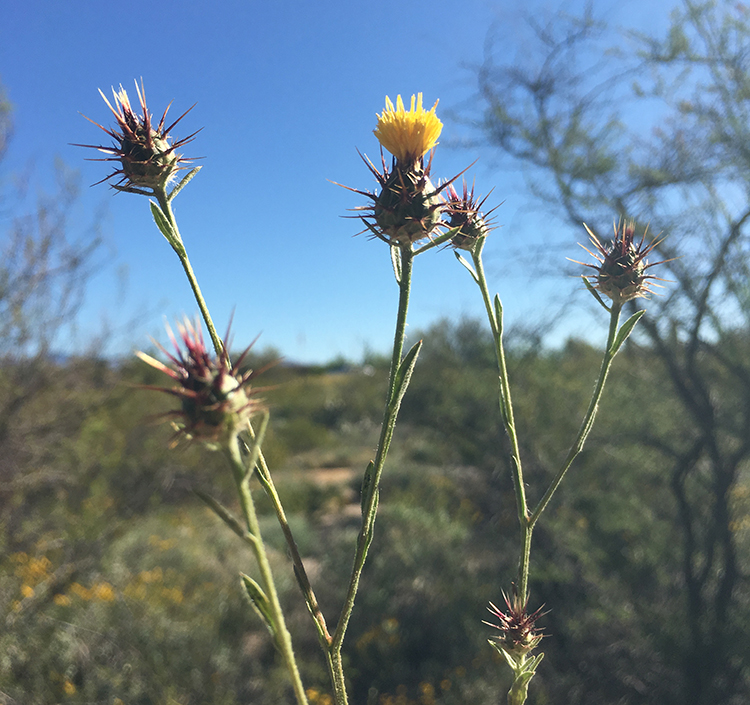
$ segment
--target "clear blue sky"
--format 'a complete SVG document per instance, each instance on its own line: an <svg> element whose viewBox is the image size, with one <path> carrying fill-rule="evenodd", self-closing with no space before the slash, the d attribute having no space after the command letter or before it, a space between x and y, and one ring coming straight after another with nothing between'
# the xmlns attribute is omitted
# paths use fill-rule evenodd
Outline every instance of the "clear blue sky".
<svg viewBox="0 0 750 705"><path fill-rule="evenodd" d="M577 297L583 309L589 304L580 284L570 277L535 282L508 259L526 242L539 242L543 231L560 225L533 212L519 174L500 169L492 150L453 148L467 130L446 117L451 110L472 110L477 84L471 67L480 64L488 28L499 25L509 39L509 57L523 57L523 42L511 43L522 18L516 2L481 0L383 0L368 3L342 0L208 3L165 0L156 4L33 0L5 4L0 39L0 78L14 107L15 133L2 169L3 178L34 163L36 178L44 184L54 155L81 169L84 191L74 226L83 228L96 208L106 205L104 232L108 263L94 279L82 313L82 337L106 320L115 327L134 319L112 343L113 353L148 346L148 335L161 336L162 319L197 311L176 257L153 225L145 197L115 193L105 186L87 187L107 174L107 165L82 160L97 154L68 144L106 142L106 135L82 118L78 111L107 126L112 117L96 90L122 85L133 95L133 79L143 77L150 109L157 118L170 100L174 119L195 102L196 106L174 132L179 137L204 127L184 154L204 157L200 174L174 203L178 222L217 326L223 330L233 309L237 347L261 333L260 346L273 345L293 360L322 361L339 354L358 359L366 346L385 352L391 340L397 293L386 244L354 235L361 227L341 217L365 200L327 181L369 190L375 185L355 149L378 159L378 145L372 131L386 95L423 93L427 106L440 99L438 114L446 124L433 162L436 177L450 177L478 158L469 174L482 194L494 188L491 203L506 201L496 214L500 225L485 249L492 287L501 293L510 320L537 320L549 314L547 299ZM448 250L432 252L417 259L409 329L422 329L440 317L482 316L481 301L468 275ZM575 232L561 230L571 257L579 257ZM626 6L653 10L654 3Z"/></svg>

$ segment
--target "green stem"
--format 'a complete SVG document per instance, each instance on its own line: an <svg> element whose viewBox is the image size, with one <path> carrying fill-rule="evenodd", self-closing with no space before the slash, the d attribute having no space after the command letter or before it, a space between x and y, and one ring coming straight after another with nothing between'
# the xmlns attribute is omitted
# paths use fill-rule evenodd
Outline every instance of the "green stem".
<svg viewBox="0 0 750 705"><path fill-rule="evenodd" d="M617 351L612 349L617 334L621 309L621 304L613 302L611 312L607 344L598 379L588 408L576 437L560 469L532 513L529 522L532 527L536 523L562 481L575 458L581 451L593 425L608 374L613 360Z"/></svg>
<svg viewBox="0 0 750 705"><path fill-rule="evenodd" d="M499 375L500 393L499 401L502 420L511 445L512 473L520 532L520 547L518 595L524 603L528 596L528 575L532 530L533 526L529 520L519 443L515 426L510 386L503 344L503 331L502 306L499 297L495 298L494 306L489 292L481 254L484 243L483 239L477 243L472 253L477 283L481 291L492 333L494 342Z"/></svg>
<svg viewBox="0 0 750 705"><path fill-rule="evenodd" d="M307 705L308 703L292 648L291 637L287 629L261 533L254 502L248 481L253 474L248 472L242 457L239 440L236 434L232 434L228 444L228 455L248 532L255 539L251 544L257 561L266 594L268 598L275 629L277 646L281 653L289 673L297 702L301 705Z"/></svg>
<svg viewBox="0 0 750 705"><path fill-rule="evenodd" d="M412 274L414 253L409 245L400 248L401 268L399 287L400 293L390 370L388 392L379 442L370 473L370 481L363 486L363 520L357 543L351 576L343 607L335 630L330 650L334 672L334 697L337 705L344 705L348 702L346 695L341 658L342 645L354 605L362 572L372 539L378 504L379 484L387 455L393 435L398 413L398 405L394 403L397 392L397 374L402 357L404 344Z"/></svg>
<svg viewBox="0 0 750 705"><path fill-rule="evenodd" d="M260 482L271 502L289 549L294 569L295 576L315 625L319 640L327 655L331 640L327 625L307 574L297 545L263 453L259 449L258 453L257 474ZM250 427L251 436L255 438L255 431Z"/></svg>
<svg viewBox="0 0 750 705"><path fill-rule="evenodd" d="M289 671L296 698L300 705L307 705L307 700L293 653L291 640L283 615L262 539L249 483L252 473L248 472L243 461L237 436L233 435L229 445L229 455L244 517L248 528L250 543L254 551L268 595L278 634L277 642ZM330 640L325 621L311 587L284 511L263 454L257 445L258 477L271 500L292 555L296 575L317 628L319 636L327 650ZM216 330L181 237L170 202L177 192L177 189L168 197L165 188L154 192L160 208L169 225L169 235L168 240L178 256L185 272L206 325L216 354L224 354L224 345ZM195 170L179 185L180 189L191 179ZM255 439L255 434L250 426L251 435Z"/></svg>
<svg viewBox="0 0 750 705"><path fill-rule="evenodd" d="M221 339L217 333L206 303L193 270L183 243L171 205L171 201L163 189L154 193L162 212L166 218L173 232L174 239L170 239L170 243L178 256L185 272L202 316L206 324L214 348L217 355L221 355L224 349Z"/></svg>

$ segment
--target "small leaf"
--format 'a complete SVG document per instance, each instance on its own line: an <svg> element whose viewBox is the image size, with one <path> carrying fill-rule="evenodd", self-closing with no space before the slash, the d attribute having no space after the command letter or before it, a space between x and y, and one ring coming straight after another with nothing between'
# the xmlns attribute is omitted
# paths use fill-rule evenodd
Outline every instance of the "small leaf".
<svg viewBox="0 0 750 705"><path fill-rule="evenodd" d="M364 516L366 505L369 499L369 496L372 490L374 465L374 461L370 461L366 469L364 474L361 492L361 511Z"/></svg>
<svg viewBox="0 0 750 705"><path fill-rule="evenodd" d="M216 499L210 495L198 489L193 488L193 492L236 534L241 538L249 543L253 544L255 539L242 525L233 515L229 510Z"/></svg>
<svg viewBox="0 0 750 705"><path fill-rule="evenodd" d="M532 658L526 665L526 669L535 673L544 656L544 653L540 653Z"/></svg>
<svg viewBox="0 0 750 705"><path fill-rule="evenodd" d="M360 540L364 540L363 551L365 556L368 552L374 536L374 527L371 521L369 523L367 517L363 517L363 528L369 525L365 535L360 535ZM375 488L375 493L372 512L372 517L376 517L379 504L379 488Z"/></svg>
<svg viewBox="0 0 750 705"><path fill-rule="evenodd" d="M240 575L243 586L252 606L264 622L272 635L276 640L276 630L274 623L273 616L269 601L265 593L255 580L242 573Z"/></svg>
<svg viewBox="0 0 750 705"><path fill-rule="evenodd" d="M643 309L634 314L621 326L613 343L610 353L613 357L617 353L624 342L628 337L641 317L645 314L645 310Z"/></svg>
<svg viewBox="0 0 750 705"><path fill-rule="evenodd" d="M500 654L504 657L509 666L515 673L518 669L518 664L511 654L510 654L497 643L494 641L488 639L488 643Z"/></svg>
<svg viewBox="0 0 750 705"><path fill-rule="evenodd" d="M594 286L588 279L586 276L581 276L582 279L585 285L588 290L603 307L603 308L609 312L611 312L611 308L605 303Z"/></svg>
<svg viewBox="0 0 750 705"><path fill-rule="evenodd" d="M499 338L502 338L503 332L503 308L501 300L498 294L495 295L494 304L495 315L497 330L497 334Z"/></svg>
<svg viewBox="0 0 750 705"><path fill-rule="evenodd" d="M269 412L265 409L259 430L255 433L251 443L244 445L249 457L246 462L247 473L251 474L256 467L261 450L261 446L265 437L268 426L270 416Z"/></svg>
<svg viewBox="0 0 750 705"><path fill-rule="evenodd" d="M478 275L476 273L474 269L469 262L456 251L454 253L459 262L467 269L477 284L479 283Z"/></svg>
<svg viewBox="0 0 750 705"><path fill-rule="evenodd" d="M178 194L192 179L199 172L202 167L198 166L189 171L172 190L166 199L169 201L173 200Z"/></svg>
<svg viewBox="0 0 750 705"><path fill-rule="evenodd" d="M421 247L414 250L414 256L421 254L442 244L453 238L460 230L460 226L455 228L450 229L446 232L435 238L430 239L430 241Z"/></svg>
<svg viewBox="0 0 750 705"><path fill-rule="evenodd" d="M401 256L400 247L393 245L390 248L391 259L395 277L396 280L399 285L401 284L402 273Z"/></svg>
<svg viewBox="0 0 750 705"><path fill-rule="evenodd" d="M182 246L179 240L175 235L172 228L164 214L155 202L149 200L152 216L157 226L165 238L176 251Z"/></svg>
<svg viewBox="0 0 750 705"><path fill-rule="evenodd" d="M395 376L393 397L390 403L391 407L394 411L398 410L409 383L411 377L416 363L418 354L421 349L423 341L419 340L408 352L401 362Z"/></svg>
<svg viewBox="0 0 750 705"><path fill-rule="evenodd" d="M521 688L526 689L530 680L531 680L536 673L533 671L522 671L516 675L513 686L515 688Z"/></svg>

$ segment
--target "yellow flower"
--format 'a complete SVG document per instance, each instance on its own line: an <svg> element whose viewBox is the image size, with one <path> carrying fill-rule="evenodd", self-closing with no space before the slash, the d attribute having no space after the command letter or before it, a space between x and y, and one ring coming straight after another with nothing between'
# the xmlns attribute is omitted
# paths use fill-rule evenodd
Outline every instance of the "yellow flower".
<svg viewBox="0 0 750 705"><path fill-rule="evenodd" d="M113 601L116 597L112 587L108 582L101 582L92 587L92 593L95 598L104 601Z"/></svg>
<svg viewBox="0 0 750 705"><path fill-rule="evenodd" d="M406 112L401 96L397 95L396 108L386 95L386 107L382 114L378 115L378 122L374 133L381 144L402 164L414 162L435 146L442 129L442 123L435 114L438 100L430 111L425 111L422 104L422 93L412 96L410 110Z"/></svg>

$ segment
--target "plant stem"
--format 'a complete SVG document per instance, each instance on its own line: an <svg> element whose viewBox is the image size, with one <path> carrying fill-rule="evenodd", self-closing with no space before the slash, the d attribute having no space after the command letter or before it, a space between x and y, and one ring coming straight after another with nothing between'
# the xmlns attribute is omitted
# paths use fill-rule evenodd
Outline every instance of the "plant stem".
<svg viewBox="0 0 750 705"><path fill-rule="evenodd" d="M216 354L220 355L223 351L223 343L217 333L206 303L193 270L183 243L171 205L171 201L163 189L155 191L155 196L163 213L173 230L174 240L170 239L170 243L178 256L185 272L202 316L206 324Z"/></svg>
<svg viewBox="0 0 750 705"><path fill-rule="evenodd" d="M254 538L252 544L273 618L277 646L281 652L290 676L296 699L299 705L307 705L307 700L294 655L290 635L287 629L261 533L254 502L248 481L252 475L247 469L243 460L238 437L232 433L228 445L228 454L243 514L249 535Z"/></svg>
<svg viewBox="0 0 750 705"><path fill-rule="evenodd" d="M593 425L606 380L613 360L617 351L612 348L617 334L621 309L621 304L613 302L610 310L611 314L606 348L599 375L590 403L577 435L560 469L532 513L529 522L532 527L537 521L562 481L575 458L581 451Z"/></svg>
<svg viewBox="0 0 750 705"><path fill-rule="evenodd" d="M354 605L362 572L373 536L374 527L377 511L380 479L393 435L399 409L396 403L397 389L397 376L403 353L414 253L410 246L402 246L400 250L401 266L398 310L390 368L388 392L379 442L370 472L369 481L363 484L363 520L357 543L351 576L343 607L334 634L330 649L334 686L334 694L336 705L344 705L348 702L346 694L341 657L342 645Z"/></svg>
<svg viewBox="0 0 750 705"><path fill-rule="evenodd" d="M229 444L228 452L244 518L248 529L247 538L255 553L275 621L277 647L281 651L289 672L296 698L300 705L307 705L307 700L293 652L290 635L286 627L272 574L261 535L249 482L253 468L246 468L242 458L238 436L233 434ZM293 559L295 574L315 623L330 666L328 647L331 641L326 624L309 581L290 527L260 447L256 445L258 476L273 505ZM171 205L172 199L198 170L194 170L169 197L163 188L154 192L160 208L168 223L170 232L167 238L179 258L185 272L206 325L216 354L221 356L224 352L224 345L216 330L181 237ZM249 423L250 436L255 440L255 433Z"/></svg>
<svg viewBox="0 0 750 705"><path fill-rule="evenodd" d="M522 601L526 601L528 594L528 569L533 525L529 521L519 444L515 426L511 394L503 343L503 331L502 306L499 297L496 297L494 307L490 296L483 265L481 254L484 243L483 239L477 243L472 253L476 276L476 280L482 294L494 341L499 374L500 394L499 402L502 420L511 445L512 472L520 532L520 552L518 578L518 593Z"/></svg>
<svg viewBox="0 0 750 705"><path fill-rule="evenodd" d="M325 652L328 653L331 639L326 622L308 577L295 540L266 461L261 450L258 454L257 474L260 482L271 502L285 538L292 560L295 576L315 625L318 637ZM250 434L255 438L254 430L250 426Z"/></svg>

